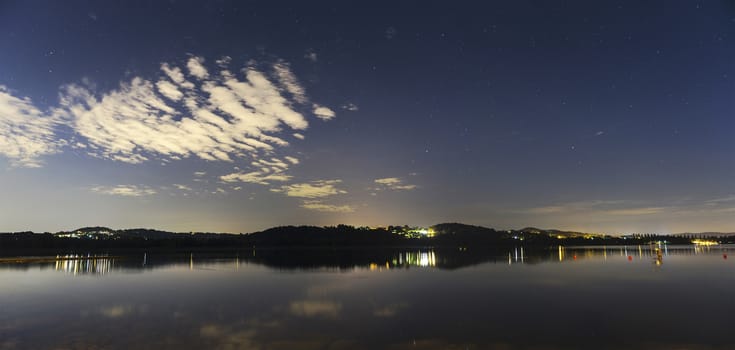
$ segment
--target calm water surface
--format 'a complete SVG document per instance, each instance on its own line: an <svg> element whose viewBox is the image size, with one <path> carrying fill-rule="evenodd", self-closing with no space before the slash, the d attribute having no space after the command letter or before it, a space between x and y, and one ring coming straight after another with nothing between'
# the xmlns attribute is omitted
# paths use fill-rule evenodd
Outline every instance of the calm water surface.
<svg viewBox="0 0 735 350"><path fill-rule="evenodd" d="M470 249L386 251L350 250L306 250L173 254L153 253L91 258L68 256L0 262L0 349L592 349L735 349L732 321L735 316L735 256L727 256L735 247L662 247L660 256L649 246L597 248L559 248L531 251L521 248L489 252Z"/></svg>

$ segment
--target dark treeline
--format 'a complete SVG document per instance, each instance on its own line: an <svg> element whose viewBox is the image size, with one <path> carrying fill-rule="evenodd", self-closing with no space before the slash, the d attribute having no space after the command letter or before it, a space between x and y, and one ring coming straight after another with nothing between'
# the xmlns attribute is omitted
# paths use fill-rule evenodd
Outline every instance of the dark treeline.
<svg viewBox="0 0 735 350"><path fill-rule="evenodd" d="M172 249L207 248L226 248L239 249L251 247L479 247L538 246L621 245L647 244L656 241L665 241L672 244L690 244L693 237L685 235L638 235L621 237L584 234L551 230L528 229L499 231L489 228L452 223L433 226L431 235L411 235L397 227L379 228L356 227L343 225L325 227L303 226L283 226L249 234L185 233L175 233L146 229L113 230L99 227L86 228L71 232L49 233L40 234L29 232L7 233L0 234L0 253L12 250L72 250L150 248ZM734 236L704 237L723 243L733 243ZM78 236L71 237L72 232Z"/></svg>

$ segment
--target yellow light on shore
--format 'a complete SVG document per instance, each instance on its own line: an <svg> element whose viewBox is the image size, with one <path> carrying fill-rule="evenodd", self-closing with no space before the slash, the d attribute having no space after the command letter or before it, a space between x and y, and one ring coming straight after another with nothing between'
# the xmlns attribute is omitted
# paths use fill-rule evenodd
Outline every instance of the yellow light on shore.
<svg viewBox="0 0 735 350"><path fill-rule="evenodd" d="M692 243L696 245L700 245L709 246L717 245L720 244L716 241L706 240L694 239L696 240L692 240Z"/></svg>

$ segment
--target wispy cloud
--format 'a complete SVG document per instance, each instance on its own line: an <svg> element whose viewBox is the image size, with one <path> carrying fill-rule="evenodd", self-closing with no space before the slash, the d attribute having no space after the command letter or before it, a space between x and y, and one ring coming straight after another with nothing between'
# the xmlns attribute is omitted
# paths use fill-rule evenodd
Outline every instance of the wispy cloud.
<svg viewBox="0 0 735 350"><path fill-rule="evenodd" d="M90 88L78 85L69 85L63 88L59 112L68 116L74 129L92 146L91 155L130 163L140 163L151 159L176 160L193 156L206 160L230 162L234 159L271 153L278 147L288 146L289 142L277 135L286 127L300 132L308 127L307 118L294 108L292 104L307 101L303 90L285 63L280 61L271 67L272 73L292 96L293 102L287 99L265 73L251 65L242 70L242 77L222 67L214 75L208 71L201 57L192 57L187 61L188 78L176 65L165 63L161 65L162 76L155 83L137 76L112 91L99 95ZM313 111L316 117L327 120L335 116L327 107Z"/></svg>
<svg viewBox="0 0 735 350"><path fill-rule="evenodd" d="M160 80L155 84L159 92L166 97L174 101L179 101L184 95L177 86L170 82L166 80Z"/></svg>
<svg viewBox="0 0 735 350"><path fill-rule="evenodd" d="M348 205L337 205L325 202L324 199L333 196L348 193L339 187L341 180L336 179L334 180L317 180L306 183L298 183L286 185L271 189L272 192L281 193L289 197L302 198L301 207L307 209L321 212L338 213L350 213L355 211L355 207Z"/></svg>
<svg viewBox="0 0 735 350"><path fill-rule="evenodd" d="M604 210L599 213L610 215L629 216L649 215L656 214L664 212L667 208L659 207L641 207L639 208L630 208L622 209Z"/></svg>
<svg viewBox="0 0 735 350"><path fill-rule="evenodd" d="M375 179L374 182L380 186L374 189L377 190L413 190L417 188L417 186L412 184L406 184L402 179L395 177L390 177L386 178Z"/></svg>
<svg viewBox="0 0 735 350"><path fill-rule="evenodd" d="M385 178L375 179L374 181L375 183L384 185L389 186L399 184L401 183L401 180L398 178L393 177L391 178Z"/></svg>
<svg viewBox="0 0 735 350"><path fill-rule="evenodd" d="M269 185L273 182L284 182L292 180L292 176L280 172L272 173L261 171L254 171L250 172L245 172L233 173L221 176L220 179L225 182L241 182L265 185Z"/></svg>
<svg viewBox="0 0 735 350"><path fill-rule="evenodd" d="M153 195L157 193L157 191L147 186L129 185L118 185L114 186L99 186L91 188L91 191L96 193L108 195L122 196L129 197L137 197Z"/></svg>
<svg viewBox="0 0 735 350"><path fill-rule="evenodd" d="M312 49L308 49L303 57L312 62L317 62L318 60L318 56L316 52Z"/></svg>
<svg viewBox="0 0 735 350"><path fill-rule="evenodd" d="M342 109L350 111L358 111L359 109L359 108L356 104L352 103L348 103L341 106Z"/></svg>
<svg viewBox="0 0 735 350"><path fill-rule="evenodd" d="M643 199L617 199L615 200L587 200L551 203L547 205L512 211L512 214L521 215L524 222L528 225L539 227L550 227L585 232L639 232L645 227L644 231L662 222L671 222L671 217L686 215L681 211L686 208L680 204L675 204L676 200L670 200L665 204Z"/></svg>
<svg viewBox="0 0 735 350"><path fill-rule="evenodd" d="M4 86L0 85L0 155L7 157L13 166L28 167L39 167L43 164L40 157L58 152L60 146L64 145L65 141L57 140L54 134L54 130L58 123L57 119L45 115L37 108L33 104L29 98L22 98L15 96Z"/></svg>
<svg viewBox="0 0 735 350"><path fill-rule="evenodd" d="M22 166L41 166L41 156L61 152L65 146L92 157L133 164L154 161L165 163L191 158L215 162L237 162L233 172L218 177L224 183L240 182L267 185L290 182L294 177L288 173L290 167L302 163L297 157L278 154L294 140L303 140L310 118L329 120L336 117L334 110L311 101L287 62L279 60L272 64L249 61L240 69L230 69L231 57L224 57L209 64L203 57L193 56L182 62L161 62L159 73L150 77L134 76L110 90L101 90L88 80L61 86L58 106L42 112L27 98L18 97L0 85L0 154L10 159L12 164ZM288 196L308 199L321 198L347 192L336 187L340 180L322 180L306 183L295 183L273 189ZM138 197L156 194L156 189L141 185L93 186L92 192L109 195ZM302 202L302 207L320 211L339 212L354 211L350 206L311 201ZM194 172L194 181L202 182L207 172ZM172 184L173 188L183 191L193 191L188 185ZM59 137L62 128L68 135L68 142ZM356 110L357 106L350 104L347 109Z"/></svg>
<svg viewBox="0 0 735 350"><path fill-rule="evenodd" d="M735 196L726 196L728 197L724 197L716 198L705 201L705 203L709 204L718 205L724 203L735 202Z"/></svg>
<svg viewBox="0 0 735 350"><path fill-rule="evenodd" d="M174 187L179 190L184 191L192 191L192 188L188 186L180 184L173 184Z"/></svg>
<svg viewBox="0 0 735 350"><path fill-rule="evenodd" d="M597 215L628 216L634 216L658 214L667 210L667 207L659 206L645 206L641 201L611 200L592 200L588 201L580 201L564 203L558 203L553 205L530 208L520 211L524 213L543 215L563 215L587 213Z"/></svg>
<svg viewBox="0 0 735 350"><path fill-rule="evenodd" d="M289 64L283 61L278 61L273 67L275 71L278 81L292 97L297 102L303 104L308 102L304 89L300 84L297 78L291 71Z"/></svg>
<svg viewBox="0 0 735 350"><path fill-rule="evenodd" d="M292 157L287 157L288 163L278 158L262 159L251 162L252 169L256 169L254 171L244 172L242 171L221 176L220 179L225 182L239 182L252 183L264 185L268 185L274 182L284 182L292 180L292 176L285 173L291 164L296 164L289 160L288 158L296 159Z"/></svg>
<svg viewBox="0 0 735 350"><path fill-rule="evenodd" d="M306 209L323 212L338 213L350 213L355 211L355 207L348 205L339 205L327 204L320 200L306 200L302 202L301 207Z"/></svg>
<svg viewBox="0 0 735 350"><path fill-rule="evenodd" d="M333 119L336 115L334 111L327 107L321 106L317 104L314 104L313 107L314 108L313 113L319 118L326 121L327 120Z"/></svg>
<svg viewBox="0 0 735 350"><path fill-rule="evenodd" d="M280 188L270 189L274 192L283 193L289 197L310 198L321 198L339 194L347 193L346 191L336 187L337 184L341 183L341 180L318 180L307 183L300 183L281 186Z"/></svg>
<svg viewBox="0 0 735 350"><path fill-rule="evenodd" d="M187 61L187 67L189 70L190 74L199 79L204 79L208 78L209 74L207 70L203 65L204 61L202 57L193 57Z"/></svg>
<svg viewBox="0 0 735 350"><path fill-rule="evenodd" d="M534 214L548 214L561 213L567 211L568 209L567 207L559 205L556 205L552 206L548 206L531 208L524 211L526 212Z"/></svg>
<svg viewBox="0 0 735 350"><path fill-rule="evenodd" d="M180 68L175 66L171 66L167 63L161 63L161 69L166 76L178 86L180 86L186 89L192 89L195 87L193 83L187 81L184 74Z"/></svg>
<svg viewBox="0 0 735 350"><path fill-rule="evenodd" d="M717 213L725 213L734 211L730 204L735 201L735 196L708 199L681 199L668 201L665 206L659 203L636 200L596 200L561 203L545 206L524 209L517 211L517 213L538 215L583 216L612 219L617 220L622 216L634 217L651 216L661 214L683 216L696 214L701 215Z"/></svg>

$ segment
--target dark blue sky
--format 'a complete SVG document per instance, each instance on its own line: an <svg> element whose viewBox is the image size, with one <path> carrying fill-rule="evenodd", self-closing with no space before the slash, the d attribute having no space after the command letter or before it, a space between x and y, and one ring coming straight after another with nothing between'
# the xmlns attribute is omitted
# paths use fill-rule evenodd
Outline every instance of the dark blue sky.
<svg viewBox="0 0 735 350"><path fill-rule="evenodd" d="M537 226L613 233L735 230L735 6L732 2L660 1L553 2L279 2L160 2L4 1L0 3L0 186L0 230L56 230L88 225L245 232L282 224L429 225L447 220L503 228Z"/></svg>

